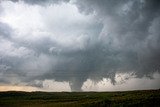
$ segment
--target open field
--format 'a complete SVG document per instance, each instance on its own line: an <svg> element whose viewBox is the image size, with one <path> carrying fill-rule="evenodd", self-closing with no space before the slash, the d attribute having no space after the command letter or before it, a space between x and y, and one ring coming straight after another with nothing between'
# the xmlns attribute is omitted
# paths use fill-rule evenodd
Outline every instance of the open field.
<svg viewBox="0 0 160 107"><path fill-rule="evenodd" d="M12 91L4 92L0 92L0 107L109 107L114 107L125 106L134 107L132 106L138 107L136 106L145 107L160 107L160 90L145 90L141 91L135 91L115 92L20 92Z"/></svg>

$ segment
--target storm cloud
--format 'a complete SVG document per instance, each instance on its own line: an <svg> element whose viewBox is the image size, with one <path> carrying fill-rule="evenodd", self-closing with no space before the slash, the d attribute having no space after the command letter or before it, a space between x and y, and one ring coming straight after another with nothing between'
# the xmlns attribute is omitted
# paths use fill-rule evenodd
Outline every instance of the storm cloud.
<svg viewBox="0 0 160 107"><path fill-rule="evenodd" d="M159 0L80 0L59 0L61 1L53 0L14 0L8 1L2 0L0 3L0 82L7 84L20 84L22 83L26 85L41 87L45 79L53 79L56 81L65 81L69 82L72 91L80 91L83 84L88 78L96 82L106 78L110 79L112 84L116 84L115 77L117 73L133 73L136 78L143 78L144 76L152 79L155 72L160 72L160 4Z"/></svg>

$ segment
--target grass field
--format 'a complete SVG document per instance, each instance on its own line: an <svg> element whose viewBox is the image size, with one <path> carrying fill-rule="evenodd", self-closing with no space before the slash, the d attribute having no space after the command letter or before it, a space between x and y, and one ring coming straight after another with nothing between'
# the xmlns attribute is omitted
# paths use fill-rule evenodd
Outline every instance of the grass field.
<svg viewBox="0 0 160 107"><path fill-rule="evenodd" d="M4 92L0 92L0 107L121 107L119 106L124 107L128 106L131 107L160 107L160 90L144 90L142 91L135 91L115 92L20 92L12 91Z"/></svg>

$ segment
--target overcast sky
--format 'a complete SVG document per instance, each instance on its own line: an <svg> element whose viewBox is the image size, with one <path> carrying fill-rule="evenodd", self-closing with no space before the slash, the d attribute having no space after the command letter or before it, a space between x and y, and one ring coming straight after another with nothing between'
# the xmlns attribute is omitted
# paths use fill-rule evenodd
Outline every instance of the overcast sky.
<svg viewBox="0 0 160 107"><path fill-rule="evenodd" d="M156 89L160 88L160 18L160 0L1 0L0 3L0 91L9 90L40 91L110 91L114 90L117 91L141 89Z"/></svg>

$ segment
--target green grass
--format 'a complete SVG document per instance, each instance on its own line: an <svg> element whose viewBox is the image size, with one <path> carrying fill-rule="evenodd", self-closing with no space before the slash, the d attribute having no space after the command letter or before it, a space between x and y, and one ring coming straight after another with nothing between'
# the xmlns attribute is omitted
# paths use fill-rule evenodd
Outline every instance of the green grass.
<svg viewBox="0 0 160 107"><path fill-rule="evenodd" d="M17 91L0 92L0 107L129 107L160 107L160 90L145 90L141 91L135 91L115 92L15 92Z"/></svg>

